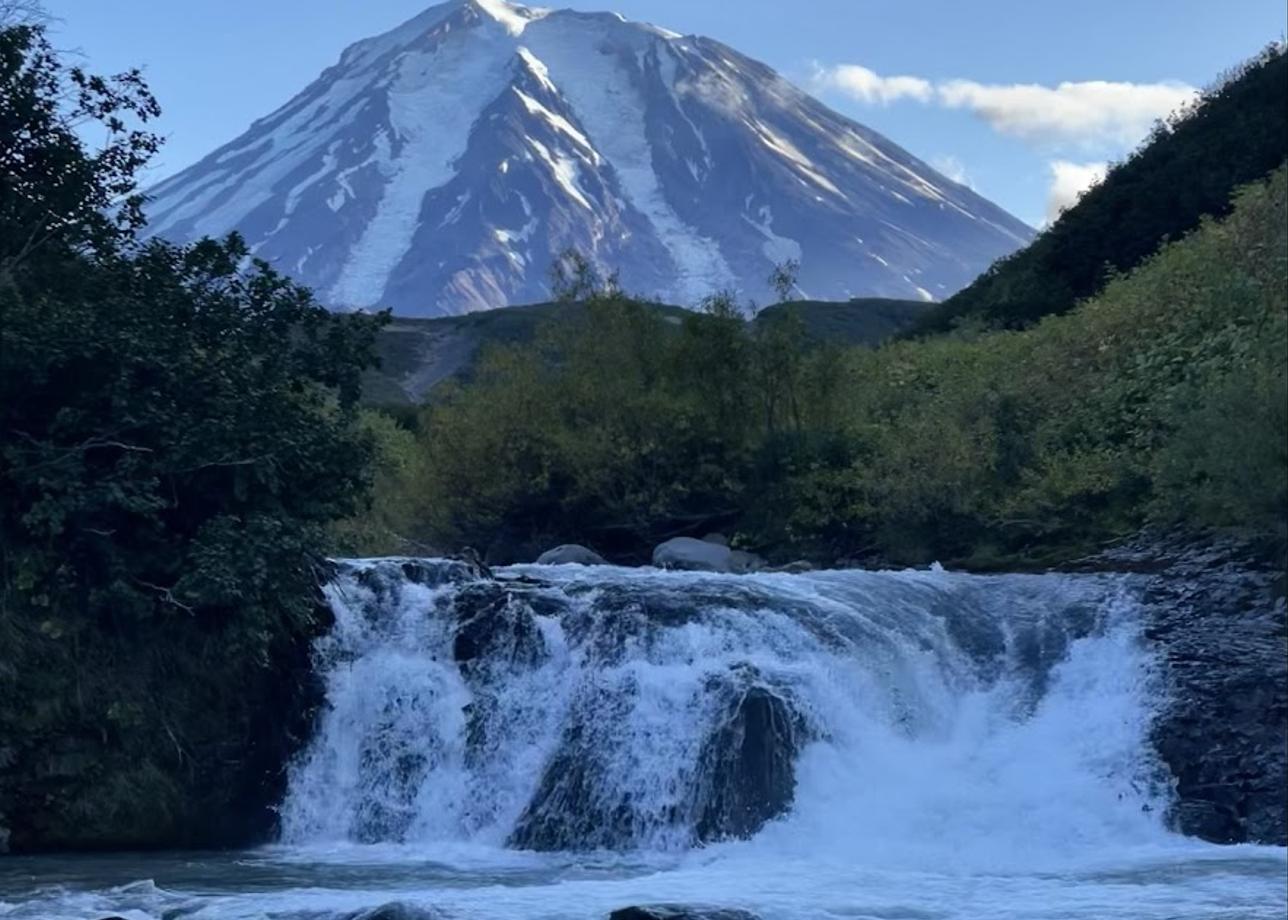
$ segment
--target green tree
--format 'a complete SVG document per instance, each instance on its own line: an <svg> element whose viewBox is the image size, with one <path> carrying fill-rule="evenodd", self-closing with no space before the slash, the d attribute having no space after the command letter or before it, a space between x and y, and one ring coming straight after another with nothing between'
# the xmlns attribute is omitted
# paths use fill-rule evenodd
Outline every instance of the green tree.
<svg viewBox="0 0 1288 920"><path fill-rule="evenodd" d="M236 237L184 247L134 241L142 215L134 178L157 140L127 123L155 116L157 106L134 71L109 81L64 68L38 28L22 26L0 32L0 328L0 751L0 822L12 829L14 846L121 846L234 841L265 830L288 757L309 707L307 644L326 620L319 593L328 523L357 511L370 478L371 438L357 424L359 385L381 317L333 316L315 304L308 291L276 275ZM75 123L85 117L106 127L106 145L87 150Z"/></svg>

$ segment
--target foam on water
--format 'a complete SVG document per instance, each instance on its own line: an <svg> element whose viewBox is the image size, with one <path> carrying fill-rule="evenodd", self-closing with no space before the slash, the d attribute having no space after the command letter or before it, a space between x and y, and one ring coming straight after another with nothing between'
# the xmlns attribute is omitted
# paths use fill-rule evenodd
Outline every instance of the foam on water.
<svg viewBox="0 0 1288 920"><path fill-rule="evenodd" d="M329 701L312 743L292 768L279 845L244 855L85 865L82 882L36 892L29 886L0 904L0 918L70 918L110 912L139 920L182 908L184 918L342 918L394 900L443 918L598 918L632 903L693 902L753 910L766 920L860 918L1270 918L1284 915L1286 862L1280 848L1210 846L1169 833L1161 823L1169 785L1146 743L1156 695L1151 659L1140 639L1140 583L1130 576L971 576L937 571L724 576L594 567L512 567L485 583L443 563L375 560L346 564L327 590L337 621L316 652ZM710 750L750 687L781 700L795 770L791 804L746 840L701 836L712 811ZM21 887L0 873L0 899ZM111 888L145 874L157 885Z"/></svg>
<svg viewBox="0 0 1288 920"><path fill-rule="evenodd" d="M283 814L283 840L298 845L343 841L504 843L535 793L544 767L576 736L575 757L593 758L598 794L632 808L638 832L589 844L644 851L680 851L692 843L691 826L673 816L686 807L702 746L725 712L712 680L745 673L792 701L806 726L792 814L763 831L760 845L792 851L820 845L881 861L1040 859L1107 844L1161 840L1158 775L1143 742L1150 714L1150 667L1136 636L1131 583L1118 579L1041 576L973 577L942 572L844 573L734 577L613 569L518 567L502 575L541 583L503 602L527 608L539 630L536 658L505 644L464 675L453 654L459 584L428 586L384 574L375 563L350 571L328 589L338 623L319 651L330 704L314 743L295 769Z"/></svg>

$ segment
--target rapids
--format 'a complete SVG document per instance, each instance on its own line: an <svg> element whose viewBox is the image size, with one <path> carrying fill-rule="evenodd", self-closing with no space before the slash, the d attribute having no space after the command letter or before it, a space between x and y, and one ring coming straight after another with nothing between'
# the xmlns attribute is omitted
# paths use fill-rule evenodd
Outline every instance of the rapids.
<svg viewBox="0 0 1288 920"><path fill-rule="evenodd" d="M13 859L0 863L0 917L67 919L114 914L134 920L409 918L596 918L631 904L673 902L745 909L766 920L865 918L1270 918L1284 915L1286 866L1282 848L1214 846L1174 834L1163 823L1172 781L1148 747L1150 721L1162 703L1152 657L1141 636L1142 581L1131 575L964 575L940 570L731 576L585 566L514 566L483 578L461 562L384 559L341 562L327 592L336 623L314 652L328 700L314 737L291 769L278 844L245 853Z"/></svg>

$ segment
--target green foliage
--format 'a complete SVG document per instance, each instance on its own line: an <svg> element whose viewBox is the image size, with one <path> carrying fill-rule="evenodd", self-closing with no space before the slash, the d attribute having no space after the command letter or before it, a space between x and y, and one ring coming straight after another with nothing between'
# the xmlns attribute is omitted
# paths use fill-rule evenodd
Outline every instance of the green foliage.
<svg viewBox="0 0 1288 920"><path fill-rule="evenodd" d="M981 567L1038 565L1081 554L1153 521L1282 538L1286 511L1284 397L1288 242L1285 238L1285 167L1238 194L1230 216L1166 247L1132 273L1113 277L1099 297L1025 331L898 342L876 349L815 346L788 304L765 321L748 326L731 296L717 296L678 324L614 291L594 298L581 319L546 330L540 349L513 347L493 350L478 377L423 413L418 439L425 472L412 486L426 538L441 545L475 544L499 559L528 558L554 542L580 541L625 560L639 560L660 537L728 526L742 543L774 555L922 564L933 559Z"/></svg>
<svg viewBox="0 0 1288 920"><path fill-rule="evenodd" d="M1128 271L1140 264L1168 239L1178 239L1193 230L1204 216L1227 214L1234 189L1267 175L1288 153L1288 56L1283 45L1273 45L1207 90L1196 104L1158 124L1150 138L1132 157L1112 168L1105 180L1090 190L1025 249L999 261L973 283L924 316L912 329L912 334L948 331L957 327L1025 328L1047 315L1063 313L1101 289L1108 273Z"/></svg>
<svg viewBox="0 0 1288 920"><path fill-rule="evenodd" d="M373 437L356 424L360 380L382 317L334 317L313 302L310 294L252 259L238 237L180 248L157 242L138 246L134 174L156 142L123 122L157 111L135 73L110 82L63 69L37 28L0 30L0 81L9 88L0 107L0 159L19 168L0 170L0 432L0 813L17 846L154 844L238 839L266 821L279 767L303 712L306 643L319 627L318 571L330 521L355 513L368 484ZM107 126L107 146L88 151L72 122L88 117ZM60 106L65 85L74 87L70 112Z"/></svg>
<svg viewBox="0 0 1288 920"><path fill-rule="evenodd" d="M407 499L423 474L424 453L417 449L414 412L366 409L361 413L359 426L376 447L371 492L357 512L330 525L330 544L336 554L346 556L410 555L435 555L435 549L412 538L417 529L417 507Z"/></svg>
<svg viewBox="0 0 1288 920"><path fill-rule="evenodd" d="M900 343L862 358L866 397L857 398L853 425L889 435L866 476L881 508L904 537L929 527L920 555L976 552L985 546L1010 555L1042 555L1102 541L1152 521L1182 521L1193 527L1233 527L1266 536L1283 527L1283 409L1273 398L1285 375L1286 309L1285 168L1279 168L1267 182L1240 192L1231 216L1163 249L1135 272L1112 280L1101 295L1067 316L1049 318L1028 332L986 335L970 341L947 339ZM1220 434L1227 450L1241 439L1260 460L1211 453Z"/></svg>
<svg viewBox="0 0 1288 920"><path fill-rule="evenodd" d="M80 68L64 68L38 25L18 25L0 29L0 175L4 176L0 191L0 283L8 280L18 265L63 247L80 246L103 247L118 244L144 223L134 175L158 148L159 138L140 127L159 114L159 108L136 69L108 78L85 74ZM93 121L106 133L100 148L89 151L77 139L77 127ZM132 117L140 126L129 126Z"/></svg>
<svg viewBox="0 0 1288 920"><path fill-rule="evenodd" d="M610 290L588 299L582 312L543 329L537 347L501 347L487 354L471 383L445 395L423 416L421 442L427 457L423 496L431 539L440 545L467 543L490 548L497 558L522 557L552 538L574 537L631 559L645 556L654 538L732 520L741 505L751 456L765 424L778 431L796 428L804 417L805 370L810 364L797 327L787 318L753 334L731 298L713 297L702 310L679 320Z"/></svg>

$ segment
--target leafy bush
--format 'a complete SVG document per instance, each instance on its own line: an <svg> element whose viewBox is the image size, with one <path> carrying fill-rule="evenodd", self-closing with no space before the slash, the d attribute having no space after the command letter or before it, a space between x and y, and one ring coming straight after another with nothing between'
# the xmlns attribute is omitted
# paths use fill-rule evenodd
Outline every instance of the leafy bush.
<svg viewBox="0 0 1288 920"><path fill-rule="evenodd" d="M325 622L317 589L329 522L357 511L368 484L373 439L356 424L359 386L380 317L334 317L313 302L309 293L250 259L237 237L182 248L134 242L140 213L132 179L157 142L125 121L157 112L136 73L109 81L64 69L37 28L0 29L0 218L0 579L0 817L17 847L191 844L242 840L265 829L281 779L280 770L308 716L307 642ZM72 121L95 118L108 130L104 148L88 150Z"/></svg>

